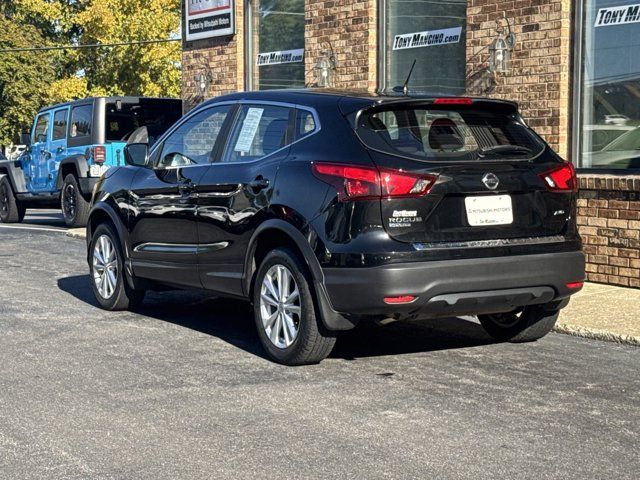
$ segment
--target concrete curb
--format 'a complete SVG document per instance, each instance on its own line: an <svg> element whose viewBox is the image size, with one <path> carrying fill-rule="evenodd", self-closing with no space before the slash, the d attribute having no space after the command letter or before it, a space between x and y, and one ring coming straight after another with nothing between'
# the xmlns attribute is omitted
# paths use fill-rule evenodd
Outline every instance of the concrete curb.
<svg viewBox="0 0 640 480"><path fill-rule="evenodd" d="M566 324L556 324L553 330L558 333L570 335L584 338L593 339L629 345L640 346L640 337L618 334L607 331L601 330Z"/></svg>
<svg viewBox="0 0 640 480"><path fill-rule="evenodd" d="M78 228L74 229L69 229L66 234L68 237L85 239L86 237L86 229L82 228Z"/></svg>

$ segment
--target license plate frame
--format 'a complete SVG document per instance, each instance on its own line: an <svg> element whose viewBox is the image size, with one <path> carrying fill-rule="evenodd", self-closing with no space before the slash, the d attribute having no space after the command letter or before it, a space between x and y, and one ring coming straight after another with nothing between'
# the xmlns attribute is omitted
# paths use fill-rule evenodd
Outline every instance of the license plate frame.
<svg viewBox="0 0 640 480"><path fill-rule="evenodd" d="M487 227L513 224L513 203L511 195L483 195L481 196L469 196L465 197L465 208L468 222L471 227Z"/></svg>

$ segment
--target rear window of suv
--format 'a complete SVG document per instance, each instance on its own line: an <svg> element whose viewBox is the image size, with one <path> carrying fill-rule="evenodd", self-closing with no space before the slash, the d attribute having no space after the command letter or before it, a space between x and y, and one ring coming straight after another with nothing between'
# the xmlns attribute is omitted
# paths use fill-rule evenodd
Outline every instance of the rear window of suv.
<svg viewBox="0 0 640 480"><path fill-rule="evenodd" d="M467 161L506 158L528 159L537 156L544 150L545 146L522 122L518 115L471 108L456 109L435 107L421 108L409 106L394 106L369 112L365 111L360 117L357 128L357 134L365 145L375 150L394 155L430 161Z"/></svg>
<svg viewBox="0 0 640 480"><path fill-rule="evenodd" d="M133 131L142 126L146 126L148 131L150 144L152 144L181 117L182 109L180 101L153 99L141 99L139 103L111 102L106 104L105 135L107 141L126 141Z"/></svg>

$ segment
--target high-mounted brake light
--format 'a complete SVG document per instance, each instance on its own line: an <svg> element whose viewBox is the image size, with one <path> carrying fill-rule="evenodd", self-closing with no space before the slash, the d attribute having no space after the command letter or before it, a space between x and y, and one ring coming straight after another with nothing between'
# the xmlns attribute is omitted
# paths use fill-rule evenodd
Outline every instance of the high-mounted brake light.
<svg viewBox="0 0 640 480"><path fill-rule="evenodd" d="M437 105L470 105L474 102L471 98L459 97L445 97L441 98L436 98L433 103Z"/></svg>
<svg viewBox="0 0 640 480"><path fill-rule="evenodd" d="M106 160L106 150L104 146L97 146L93 148L93 162L97 164L101 164L105 162Z"/></svg>
<svg viewBox="0 0 640 480"><path fill-rule="evenodd" d="M427 194L437 179L435 175L416 175L399 170L385 169L338 164L324 163L312 163L312 170L315 176L321 180L335 187L340 201L421 196Z"/></svg>
<svg viewBox="0 0 640 480"><path fill-rule="evenodd" d="M559 167L538 175L544 182L547 188L552 191L567 192L578 192L578 184L575 169L572 163L568 162Z"/></svg>

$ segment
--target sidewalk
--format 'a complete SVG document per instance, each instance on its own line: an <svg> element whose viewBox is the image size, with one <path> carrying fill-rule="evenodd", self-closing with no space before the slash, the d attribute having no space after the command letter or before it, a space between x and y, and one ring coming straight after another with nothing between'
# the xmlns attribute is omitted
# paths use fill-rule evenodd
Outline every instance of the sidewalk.
<svg viewBox="0 0 640 480"><path fill-rule="evenodd" d="M640 289L627 288L601 284L585 283L584 288L574 296L568 306L562 311L555 328L558 332L590 338L640 345Z"/></svg>

